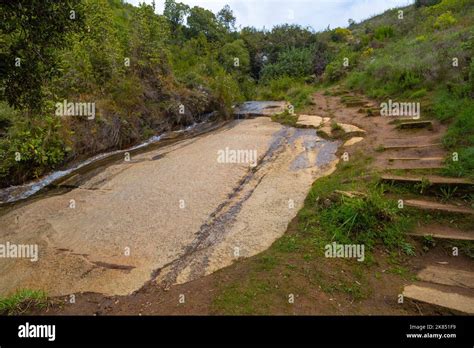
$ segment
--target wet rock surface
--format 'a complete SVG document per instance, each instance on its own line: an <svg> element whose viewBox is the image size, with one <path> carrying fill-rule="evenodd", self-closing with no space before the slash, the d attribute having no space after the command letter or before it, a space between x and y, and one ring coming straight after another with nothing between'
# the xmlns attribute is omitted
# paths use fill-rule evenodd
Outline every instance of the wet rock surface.
<svg viewBox="0 0 474 348"><path fill-rule="evenodd" d="M39 252L38 262L22 258L0 260L0 294L4 295L20 288L44 289L51 296L90 291L111 295L129 294L151 280L166 286L198 278L228 265L240 257L249 257L266 249L285 232L287 225L299 210L314 180L333 171L337 160L334 155L339 144L320 139L315 130L289 128L262 118L236 121L215 131L149 152L133 155L129 162L117 161L68 192L35 200L12 208L1 217L0 243L37 244ZM218 161L219 151L255 151L258 160L255 166L228 158L227 162Z"/></svg>

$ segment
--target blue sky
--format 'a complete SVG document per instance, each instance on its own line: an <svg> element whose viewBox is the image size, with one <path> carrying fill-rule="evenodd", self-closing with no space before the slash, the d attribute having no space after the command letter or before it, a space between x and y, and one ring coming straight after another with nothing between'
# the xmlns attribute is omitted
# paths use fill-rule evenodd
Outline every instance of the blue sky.
<svg viewBox="0 0 474 348"><path fill-rule="evenodd" d="M275 25L284 23L297 24L305 26L310 26L317 31L325 29L328 25L332 28L346 26L349 18L360 21L391 8L412 4L415 0L181 0L180 2L193 6L199 6L217 13L226 3L231 7L237 19L237 25L271 29ZM164 0L155 0L158 14L163 12ZM135 5L141 2L151 3L152 0L125 0Z"/></svg>

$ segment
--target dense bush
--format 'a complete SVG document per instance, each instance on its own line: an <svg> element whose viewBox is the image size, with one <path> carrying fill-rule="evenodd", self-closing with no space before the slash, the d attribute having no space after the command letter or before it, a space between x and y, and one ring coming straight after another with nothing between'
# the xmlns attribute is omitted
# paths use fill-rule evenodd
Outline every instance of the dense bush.
<svg viewBox="0 0 474 348"><path fill-rule="evenodd" d="M388 26L381 26L375 30L374 37L379 40L382 41L386 39L390 38L394 36L394 31L392 27Z"/></svg>
<svg viewBox="0 0 474 348"><path fill-rule="evenodd" d="M444 13L437 18L434 24L434 28L440 30L442 30L448 28L452 26L457 22L456 19L451 12L452 11L447 11L449 12Z"/></svg>
<svg viewBox="0 0 474 348"><path fill-rule="evenodd" d="M278 60L273 64L269 64L263 67L261 80L266 81L284 76L295 77L303 77L309 75L311 75L313 67L313 58L314 54L312 48L293 48L283 52L278 56Z"/></svg>

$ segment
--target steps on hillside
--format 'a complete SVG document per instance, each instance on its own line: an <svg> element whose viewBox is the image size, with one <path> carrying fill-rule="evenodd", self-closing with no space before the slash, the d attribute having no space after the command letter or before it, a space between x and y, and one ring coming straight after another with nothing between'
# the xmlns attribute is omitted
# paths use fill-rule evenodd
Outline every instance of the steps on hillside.
<svg viewBox="0 0 474 348"><path fill-rule="evenodd" d="M429 266L422 270L417 274L417 278L422 281L451 286L457 286L465 288L474 289L474 273L468 271L437 266Z"/></svg>
<svg viewBox="0 0 474 348"><path fill-rule="evenodd" d="M437 211L449 213L472 214L474 214L474 210L468 207L452 205L453 204L444 204L436 202L421 200L409 199L404 201L404 205L407 206L425 210Z"/></svg>
<svg viewBox="0 0 474 348"><path fill-rule="evenodd" d="M409 285L404 288L403 295L405 298L434 305L469 314L474 314L474 298L452 292L447 292L425 286Z"/></svg>
<svg viewBox="0 0 474 348"><path fill-rule="evenodd" d="M439 145L441 147L442 143L439 135L434 134L429 136L411 136L407 137L387 138L383 138L383 146L388 149L389 148L419 148L437 146Z"/></svg>
<svg viewBox="0 0 474 348"><path fill-rule="evenodd" d="M430 185L442 185L465 186L470 186L474 185L474 181L468 179L460 178L444 177L432 175L422 176L401 176L385 174L380 177L382 181L396 182L405 183L420 183L429 182Z"/></svg>
<svg viewBox="0 0 474 348"><path fill-rule="evenodd" d="M435 225L425 225L417 228L413 231L406 234L416 237L430 237L438 239L459 240L467 240L474 241L474 231L465 231L443 226Z"/></svg>
<svg viewBox="0 0 474 348"><path fill-rule="evenodd" d="M405 121L407 122L402 122L398 124L397 124L396 128L399 129L417 129L426 128L432 130L433 128L433 122L431 121Z"/></svg>

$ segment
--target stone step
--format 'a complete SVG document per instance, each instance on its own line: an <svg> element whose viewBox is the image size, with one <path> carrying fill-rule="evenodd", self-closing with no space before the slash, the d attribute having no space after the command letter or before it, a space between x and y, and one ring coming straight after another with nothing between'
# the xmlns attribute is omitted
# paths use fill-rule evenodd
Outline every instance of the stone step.
<svg viewBox="0 0 474 348"><path fill-rule="evenodd" d="M474 273L472 272L444 267L436 266L429 266L422 270L417 274L417 278L420 280L433 283L452 286L457 286L465 288L474 289Z"/></svg>
<svg viewBox="0 0 474 348"><path fill-rule="evenodd" d="M416 237L430 237L438 239L457 240L463 240L474 241L474 231L465 231L456 229L449 227L434 225L425 225L417 228L412 232L406 234Z"/></svg>
<svg viewBox="0 0 474 348"><path fill-rule="evenodd" d="M316 115L306 115L300 114L302 115L298 115L298 120L296 124L299 126L307 127L312 128L317 128L319 127L330 120L330 118L318 116Z"/></svg>
<svg viewBox="0 0 474 348"><path fill-rule="evenodd" d="M437 169L444 168L444 159L440 160L439 158L431 159L412 159L408 160L389 158L384 163L383 168L388 170L393 169Z"/></svg>
<svg viewBox="0 0 474 348"><path fill-rule="evenodd" d="M364 101L355 100L351 101L345 101L344 104L348 107L362 107L366 105L367 103Z"/></svg>
<svg viewBox="0 0 474 348"><path fill-rule="evenodd" d="M405 149L413 149L411 148L417 149L433 147L438 147L442 146L442 143L434 143L430 144L417 144L397 145L383 145L384 150L388 150Z"/></svg>
<svg viewBox="0 0 474 348"><path fill-rule="evenodd" d="M343 147L346 147L351 146L363 140L365 138L361 137L352 137L352 138L346 141L343 145Z"/></svg>
<svg viewBox="0 0 474 348"><path fill-rule="evenodd" d="M392 157L387 159L390 161L441 161L445 159L442 157Z"/></svg>
<svg viewBox="0 0 474 348"><path fill-rule="evenodd" d="M434 144L442 144L441 139L439 135L435 134L431 135L417 136L407 135L403 137L389 138L383 138L383 146L386 147L408 146L412 147L421 146L430 146Z"/></svg>
<svg viewBox="0 0 474 348"><path fill-rule="evenodd" d="M420 183L429 182L430 185L441 185L464 186L470 186L474 185L474 181L468 179L447 177L436 176L432 175L415 177L416 176L401 176L385 174L380 177L382 181L396 182L407 183Z"/></svg>
<svg viewBox="0 0 474 348"><path fill-rule="evenodd" d="M409 285L404 288L403 295L404 297L412 300L426 303L450 309L469 314L474 314L474 298L452 292L446 292L435 289L429 287L413 285Z"/></svg>
<svg viewBox="0 0 474 348"><path fill-rule="evenodd" d="M366 133L366 131L356 126L351 124L339 123L338 124L346 134L355 133L362 133L362 134Z"/></svg>
<svg viewBox="0 0 474 348"><path fill-rule="evenodd" d="M468 208L470 207L451 205L453 204L444 204L436 202L421 200L407 199L409 200L404 200L404 205L407 206L425 210L437 211L449 213L472 214L474 214L474 209Z"/></svg>
<svg viewBox="0 0 474 348"><path fill-rule="evenodd" d="M417 129L424 128L433 129L433 122L431 121L409 121L411 122L406 121L408 122L403 122L399 123L396 127L398 129Z"/></svg>

